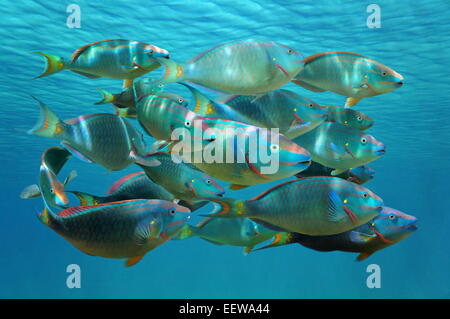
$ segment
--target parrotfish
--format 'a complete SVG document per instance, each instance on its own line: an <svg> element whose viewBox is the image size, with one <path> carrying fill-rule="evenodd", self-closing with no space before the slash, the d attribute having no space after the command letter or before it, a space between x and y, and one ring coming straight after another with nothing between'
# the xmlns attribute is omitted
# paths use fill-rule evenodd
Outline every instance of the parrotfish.
<svg viewBox="0 0 450 319"><path fill-rule="evenodd" d="M313 129L325 120L326 116L326 112L320 108L318 104L307 98L298 95L291 91L281 89L266 93L260 96L243 95L225 96L213 101L207 98L195 88L187 84L183 84L191 90L195 99L195 107L193 111L197 114L203 116L238 121L265 128L278 128L280 133L289 138L294 138L307 132Z"/></svg>
<svg viewBox="0 0 450 319"><path fill-rule="evenodd" d="M263 226L247 218L233 218L229 219L213 218L206 218L196 226L186 224L180 232L174 239L186 239L195 236L217 245L228 245L244 247L244 254L248 254L252 250L254 246L271 238L277 234L278 232Z"/></svg>
<svg viewBox="0 0 450 319"><path fill-rule="evenodd" d="M312 160L321 164L327 167L334 168L332 175L338 175L346 170L366 164L382 156L385 152L385 146L371 135L367 134L360 130L348 127L338 123L324 122L315 129L293 140L295 142L308 150L312 156Z"/></svg>
<svg viewBox="0 0 450 319"><path fill-rule="evenodd" d="M94 162L112 171L124 169L135 161L130 155L132 149L138 154L145 154L145 143L142 135L125 119L112 114L104 113L91 114L82 116L64 121L61 121L58 117L48 106L36 99L39 102L41 111L40 117L34 128L29 131L30 134L50 138L54 138L62 140L62 145L74 155L79 158L90 163ZM158 165L158 163L147 163L147 165Z"/></svg>
<svg viewBox="0 0 450 319"><path fill-rule="evenodd" d="M173 130L179 128L184 128L186 120L193 120L196 116L196 114L190 111L187 107L188 104L183 97L172 93L159 93L155 94L142 95L138 100L137 109L137 119L140 124L147 133L156 139L161 140L171 140Z"/></svg>
<svg viewBox="0 0 450 319"><path fill-rule="evenodd" d="M244 39L222 44L205 51L186 63L178 63L172 60L156 58L158 62L165 66L166 71L161 83L168 83L188 81L216 91L229 94L252 95L262 94L276 89L290 81L303 67L303 59L297 51L272 41L251 39Z"/></svg>
<svg viewBox="0 0 450 319"><path fill-rule="evenodd" d="M47 63L45 71L38 78L50 75L66 69L90 78L97 78L104 77L124 80L124 87L126 88L132 85L134 79L154 70L161 66L155 58L169 59L169 52L156 46L140 42L123 39L113 39L100 41L88 44L77 49L72 55L71 60L68 61L61 57L52 54L48 54L40 52L33 52L45 57Z"/></svg>
<svg viewBox="0 0 450 319"><path fill-rule="evenodd" d="M184 162L174 154L170 154L166 152L162 151L142 157L143 161L141 163L141 157L137 157L136 164L142 167L149 178L154 182L163 187L178 199L188 201L197 201L207 197L221 197L224 193L224 189L219 185L215 179L197 169L190 164ZM157 167L145 166L149 159L152 161L157 161L162 164Z"/></svg>
<svg viewBox="0 0 450 319"><path fill-rule="evenodd" d="M346 106L352 106L358 103L361 99L387 93L396 89L402 86L404 78L398 73L386 66L365 56L350 52L328 52L315 54L304 59L305 66L296 76L293 82L309 90L316 92L330 91L347 97Z"/></svg>
<svg viewBox="0 0 450 319"><path fill-rule="evenodd" d="M61 209L66 208L69 202L64 186L68 181L61 183L57 176L57 175L71 156L71 153L65 149L58 147L50 147L42 153L40 169L39 189L43 198L50 207Z"/></svg>
<svg viewBox="0 0 450 319"><path fill-rule="evenodd" d="M310 153L283 135L276 132L244 123L229 120L210 118L202 118L202 125L208 128L202 135L203 148L201 153L195 150L188 154L187 160L209 175L232 184L230 189L238 189L253 185L269 182L293 176L309 166L311 158Z"/></svg>
<svg viewBox="0 0 450 319"><path fill-rule="evenodd" d="M369 222L349 231L335 235L321 236L312 236L296 233L280 233L276 235L274 241L261 249L280 246L294 243L298 243L306 247L316 250L325 252L338 250L348 252L355 252L360 253L357 258L358 262L364 260L377 251L388 247L404 239L412 234L417 228L416 224L418 219L413 216L408 215L392 208L384 206L382 211L379 215Z"/></svg>
<svg viewBox="0 0 450 319"><path fill-rule="evenodd" d="M374 178L375 171L366 165L363 165L358 167L352 168L341 173L335 176L361 185L369 181ZM331 176L334 169L322 165L316 162L312 162L310 166L305 170L295 175L299 178L305 177L322 176Z"/></svg>
<svg viewBox="0 0 450 319"><path fill-rule="evenodd" d="M280 232L296 232L309 235L328 235L337 234L352 229L365 223L378 215L382 210L383 200L371 191L357 184L335 177L310 177L290 181L277 185L251 200L243 200L224 198L220 199L214 198L209 199L217 206L213 213L205 216L210 217L250 218L256 222Z"/></svg>
<svg viewBox="0 0 450 319"><path fill-rule="evenodd" d="M361 130L365 130L373 126L374 122L370 117L363 113L359 111L353 109L340 107L336 106L330 106L326 107L322 106L323 109L327 110L327 122L334 122L338 123L354 128Z"/></svg>
<svg viewBox="0 0 450 319"><path fill-rule="evenodd" d="M155 94L160 93L164 90L164 86L162 84L158 85L154 85L155 79L145 78L138 81L134 82L132 86L124 90L120 93L114 94L102 89L99 89L103 96L102 100L96 103L96 105L108 103L112 103L116 110L116 114L122 116L132 118L136 118L136 105L138 100L142 97L149 94Z"/></svg>
<svg viewBox="0 0 450 319"><path fill-rule="evenodd" d="M56 214L46 207L38 217L42 222L64 238L81 251L90 255L111 258L127 258L126 266L132 266L142 259L145 254L166 242L178 233L189 218L189 209L171 202L160 200L147 200L137 199L90 206L76 206L65 209Z"/></svg>
<svg viewBox="0 0 450 319"><path fill-rule="evenodd" d="M157 199L171 201L176 201L177 199L174 195L161 186L150 180L143 171L129 174L124 176L115 182L108 191L106 196L98 196L78 191L67 191L78 197L81 206L88 206L133 199ZM178 204L188 208L193 211L207 204L206 201L192 203L185 201L179 201Z"/></svg>

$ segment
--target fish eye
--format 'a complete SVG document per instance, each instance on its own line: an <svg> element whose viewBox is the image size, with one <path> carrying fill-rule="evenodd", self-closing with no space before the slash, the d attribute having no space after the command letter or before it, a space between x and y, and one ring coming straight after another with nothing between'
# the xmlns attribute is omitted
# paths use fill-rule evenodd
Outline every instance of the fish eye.
<svg viewBox="0 0 450 319"><path fill-rule="evenodd" d="M187 120L185 122L185 126L187 127L191 127L191 121Z"/></svg>
<svg viewBox="0 0 450 319"><path fill-rule="evenodd" d="M396 219L395 218L395 215L389 215L389 219L392 220Z"/></svg>
<svg viewBox="0 0 450 319"><path fill-rule="evenodd" d="M277 144L271 144L270 146L270 150L274 152L280 151L279 150L279 145Z"/></svg>
<svg viewBox="0 0 450 319"><path fill-rule="evenodd" d="M52 188L50 188L50 193L54 194L52 193L54 193L54 189Z"/></svg>
<svg viewBox="0 0 450 319"><path fill-rule="evenodd" d="M357 119L358 121L362 121L362 117L361 116L357 116Z"/></svg>
<svg viewBox="0 0 450 319"><path fill-rule="evenodd" d="M368 193L364 193L363 192L362 197L366 199L367 198L369 197Z"/></svg>
<svg viewBox="0 0 450 319"><path fill-rule="evenodd" d="M178 100L179 105L180 103L181 105L184 101L184 99L180 98Z"/></svg>
<svg viewBox="0 0 450 319"><path fill-rule="evenodd" d="M362 144L366 144L367 142L367 140L364 136L362 139L361 137L361 142Z"/></svg>
<svg viewBox="0 0 450 319"><path fill-rule="evenodd" d="M211 180L207 179L206 182L207 184L211 184L212 183Z"/></svg>
<svg viewBox="0 0 450 319"><path fill-rule="evenodd" d="M313 108L313 104L311 102L308 106L309 108Z"/></svg>
<svg viewBox="0 0 450 319"><path fill-rule="evenodd" d="M382 76L384 77L387 76L387 72L383 71L385 72L382 72Z"/></svg>
<svg viewBox="0 0 450 319"><path fill-rule="evenodd" d="M171 215L175 215L176 211L173 207L172 209L169 210L169 214Z"/></svg>
<svg viewBox="0 0 450 319"><path fill-rule="evenodd" d="M290 54L294 53L293 52L293 50L292 49L288 49L287 53Z"/></svg>
<svg viewBox="0 0 450 319"><path fill-rule="evenodd" d="M162 88L164 85L162 84L158 84L158 87Z"/></svg>

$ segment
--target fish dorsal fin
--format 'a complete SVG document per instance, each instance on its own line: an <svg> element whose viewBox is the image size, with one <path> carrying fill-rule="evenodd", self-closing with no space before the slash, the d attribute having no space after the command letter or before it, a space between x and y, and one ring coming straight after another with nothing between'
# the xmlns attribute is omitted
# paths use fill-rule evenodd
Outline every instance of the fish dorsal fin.
<svg viewBox="0 0 450 319"><path fill-rule="evenodd" d="M344 54L362 57L366 57L363 55L351 52L343 51L331 51L329 52L325 52L319 53L309 56L304 59L304 63L306 64L325 56L335 54Z"/></svg>
<svg viewBox="0 0 450 319"><path fill-rule="evenodd" d="M86 211L90 209L90 206L75 206L63 210L57 214L61 217L67 217L75 215Z"/></svg>
<svg viewBox="0 0 450 319"><path fill-rule="evenodd" d="M115 182L113 184L109 189L107 193L109 195L113 194L116 191L124 184L128 181L136 177L145 175L145 173L141 171L142 172L137 172L129 174L125 176L124 176Z"/></svg>
<svg viewBox="0 0 450 319"><path fill-rule="evenodd" d="M82 53L83 53L90 48L100 43L111 41L128 41L130 40L122 39L109 39L107 40L103 40L91 43L83 46L74 51L71 58L72 58L72 63L76 61Z"/></svg>

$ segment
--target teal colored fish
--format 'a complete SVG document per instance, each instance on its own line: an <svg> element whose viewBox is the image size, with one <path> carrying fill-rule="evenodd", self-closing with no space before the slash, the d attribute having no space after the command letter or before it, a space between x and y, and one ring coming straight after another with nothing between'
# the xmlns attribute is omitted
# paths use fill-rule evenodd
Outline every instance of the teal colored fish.
<svg viewBox="0 0 450 319"><path fill-rule="evenodd" d="M363 165L358 167L352 168L341 173L335 176L361 185L369 181L374 178L375 171L366 165ZM318 176L331 176L334 169L322 165L316 162L312 162L310 166L305 170L295 175L299 178Z"/></svg>
<svg viewBox="0 0 450 319"><path fill-rule="evenodd" d="M219 185L215 179L200 171L191 165L183 162L181 158L177 158L177 156L164 152L158 152L145 156L144 158L138 157L135 163L143 168L148 177L154 182L163 187L178 199L188 201L197 201L209 197L221 197L224 193L224 189ZM149 160L153 161L157 161L162 164L157 167L147 166L145 165Z"/></svg>
<svg viewBox="0 0 450 319"><path fill-rule="evenodd" d="M359 111L353 109L335 106L329 106L325 107L321 107L327 111L327 122L334 122L351 127L357 129L362 130L366 130L374 125L374 121L370 117L363 113Z"/></svg>
<svg viewBox="0 0 450 319"><path fill-rule="evenodd" d="M387 93L392 91L402 86L404 78L399 74L390 68L365 56L350 52L328 52L315 54L304 59L305 66L296 76L293 82L311 91L319 92L330 91L347 97L346 106L352 106L358 103L361 99Z"/></svg>
<svg viewBox="0 0 450 319"><path fill-rule="evenodd" d="M305 134L294 139L295 142L308 150L312 156L312 160L321 164L327 167L334 168L332 175L337 175L349 169L363 165L375 160L385 153L385 146L371 135L367 134L360 130L348 127L338 123L324 122L312 131Z"/></svg>
<svg viewBox="0 0 450 319"><path fill-rule="evenodd" d="M116 114L125 117L132 118L136 118L136 107L138 100L147 95L151 94L155 94L163 92L164 88L163 84L158 85L154 85L155 79L145 78L138 81L134 82L132 86L124 90L120 93L114 94L102 89L99 89L103 96L102 100L96 103L96 105L110 103L115 107Z"/></svg>
<svg viewBox="0 0 450 319"><path fill-rule="evenodd" d="M217 205L212 215L205 215L211 217L249 218L267 227L284 232L296 232L309 235L328 235L337 234L352 229L365 223L377 216L381 212L383 201L375 194L369 190L357 184L335 177L309 177L285 182L270 189L251 200L241 200L224 198L220 199L213 198L209 199Z"/></svg>
<svg viewBox="0 0 450 319"><path fill-rule="evenodd" d="M208 127L207 131L203 132L202 141L204 145L201 153L195 149L184 158L209 175L232 184L230 189L238 189L253 185L270 182L295 175L308 167L311 159L309 152L281 134L244 123L229 120L210 118L202 118L202 125ZM171 152L175 152L179 149L174 147Z"/></svg>
<svg viewBox="0 0 450 319"><path fill-rule="evenodd" d="M98 196L78 191L68 191L69 193L73 193L80 201L80 206L88 206L133 199L157 199L171 201L178 200L175 196L164 188L150 180L143 171L129 174L124 176L115 182L108 191L106 196ZM187 201L179 201L178 204L188 208L192 211L194 211L208 203L205 201L192 203Z"/></svg>
<svg viewBox="0 0 450 319"><path fill-rule="evenodd" d="M142 259L145 254L166 242L180 231L185 221L189 220L189 209L171 202L160 200L145 200L137 199L83 207L79 206L67 208L56 214L45 208L39 219L45 224L81 251L90 255L111 258L127 258L126 265L132 266Z"/></svg>
<svg viewBox="0 0 450 319"><path fill-rule="evenodd" d="M112 114L102 113L85 115L65 121L61 121L58 117L48 106L36 99L39 102L41 111L40 117L34 128L29 131L30 134L50 138L54 138L62 140L62 145L74 155L83 160L91 163L94 162L112 171L124 169L135 161L130 155L132 149L138 154L145 154L145 143L143 137L127 120ZM158 165L158 163L147 163L147 165Z"/></svg>
<svg viewBox="0 0 450 319"><path fill-rule="evenodd" d="M186 239L195 236L217 245L228 245L244 247L244 254L248 254L253 248L255 246L275 236L278 232L254 222L250 219L244 218L232 218L228 219L214 218L206 218L201 223L196 226L186 224L175 239Z"/></svg>
<svg viewBox="0 0 450 319"><path fill-rule="evenodd" d="M69 201L65 189L65 185L68 181L61 183L57 176L57 175L70 157L72 154L65 149L58 147L50 147L42 153L40 169L39 188L41 195L49 206L60 209L68 208Z"/></svg>
<svg viewBox="0 0 450 319"><path fill-rule="evenodd" d="M90 78L98 78L103 77L124 80L124 88L130 87L134 79L154 70L161 66L155 58L169 58L169 52L154 45L123 39L113 39L91 43L81 47L74 52L70 60L65 59L56 55L39 52L34 52L45 57L46 61L46 69L38 78L50 75L66 69Z"/></svg>
<svg viewBox="0 0 450 319"><path fill-rule="evenodd" d="M168 83L189 81L211 89L229 94L252 95L262 94L277 89L291 80L303 67L303 61L299 52L273 41L250 39L245 39L219 45L208 50L186 63L178 63L172 60L157 58L158 62L165 66L166 71L161 83Z"/></svg>
<svg viewBox="0 0 450 319"><path fill-rule="evenodd" d="M185 84L191 91L195 99L195 107L193 111L198 115L242 122L265 128L278 128L280 133L289 138L294 138L307 132L313 129L325 120L326 116L326 112L316 103L291 91L281 89L266 93L260 96L244 95L225 96L215 101L212 101L203 95L198 90L191 86Z"/></svg>
<svg viewBox="0 0 450 319"><path fill-rule="evenodd" d="M336 250L348 252L355 252L359 253L357 260L360 261L364 260L379 250L386 248L410 236L417 228L417 218L411 216L389 207L383 206L382 212L372 220L352 230L340 234L324 236L310 236L297 233L280 233L276 235L274 241L261 249L280 246L294 243L298 243L306 247L319 251L334 251Z"/></svg>

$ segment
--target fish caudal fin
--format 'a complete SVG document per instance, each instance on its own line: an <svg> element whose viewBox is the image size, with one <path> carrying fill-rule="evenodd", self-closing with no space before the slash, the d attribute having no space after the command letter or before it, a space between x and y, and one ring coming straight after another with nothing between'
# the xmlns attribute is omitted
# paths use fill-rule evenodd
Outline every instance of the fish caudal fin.
<svg viewBox="0 0 450 319"><path fill-rule="evenodd" d="M361 99L357 98L349 97L346 99L345 106L343 107L347 108L352 107L358 103Z"/></svg>
<svg viewBox="0 0 450 319"><path fill-rule="evenodd" d="M33 184L26 187L21 191L20 196L21 199L25 199L36 198L41 196L41 193L39 188L37 184Z"/></svg>
<svg viewBox="0 0 450 319"><path fill-rule="evenodd" d="M97 105L110 103L113 103L115 99L114 95L108 91L103 89L98 89L103 96L102 100L99 101L94 104Z"/></svg>
<svg viewBox="0 0 450 319"><path fill-rule="evenodd" d="M44 77L58 72L66 68L66 67L62 58L58 56L41 52L33 52L33 54L38 54L43 56L46 60L46 66L44 72L40 75L34 78L35 79Z"/></svg>
<svg viewBox="0 0 450 319"><path fill-rule="evenodd" d="M246 200L240 200L228 198L206 198L214 204L214 209L212 214L204 215L200 215L207 217L229 217L233 218L240 217L249 217L249 213L246 208Z"/></svg>
<svg viewBox="0 0 450 319"><path fill-rule="evenodd" d="M32 129L27 132L30 134L50 138L54 138L59 134L63 133L64 128L64 124L58 117L49 107L33 96L30 96L34 99L39 103L40 107L40 115L38 120L35 125Z"/></svg>
<svg viewBox="0 0 450 319"><path fill-rule="evenodd" d="M173 60L171 60L164 58L154 58L156 59L158 63L165 67L165 72L162 79L161 79L158 84L157 82L156 85L167 83L171 83L183 81L184 70L182 65L178 63Z"/></svg>
<svg viewBox="0 0 450 319"><path fill-rule="evenodd" d="M78 199L80 203L79 206L88 206L97 205L101 203L100 198L98 197L87 193L75 191L67 191L70 193L74 194Z"/></svg>

